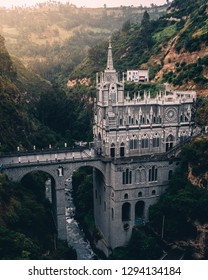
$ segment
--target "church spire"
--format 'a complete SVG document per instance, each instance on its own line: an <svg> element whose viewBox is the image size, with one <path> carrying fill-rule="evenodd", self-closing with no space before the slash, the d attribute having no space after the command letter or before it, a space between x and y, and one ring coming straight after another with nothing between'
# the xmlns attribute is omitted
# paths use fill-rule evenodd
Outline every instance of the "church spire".
<svg viewBox="0 0 208 280"><path fill-rule="evenodd" d="M107 61L107 66L106 70L114 70L113 64L112 51L111 40L109 40L108 54Z"/></svg>

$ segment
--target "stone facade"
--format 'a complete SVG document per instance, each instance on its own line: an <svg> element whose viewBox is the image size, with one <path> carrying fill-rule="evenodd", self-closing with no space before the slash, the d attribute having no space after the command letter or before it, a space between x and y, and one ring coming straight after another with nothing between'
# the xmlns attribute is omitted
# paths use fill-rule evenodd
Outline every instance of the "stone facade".
<svg viewBox="0 0 208 280"><path fill-rule="evenodd" d="M148 214L149 206L155 203L160 196L168 186L168 182L179 162L177 158L170 160L168 156L169 152L182 143L192 135L192 107L196 97L196 92L159 92L153 99L149 93L144 93L142 97L140 93L134 94L132 99L128 93L125 97L124 90L124 78L119 82L118 75L113 66L112 50L111 43L109 43L107 62L107 66L104 72L96 76L96 80L97 94L94 109L94 123L93 127L94 139L94 146L96 153L108 162L108 173L101 176L100 172L94 171L94 206L95 220L103 240L102 247L106 246L106 254L110 250L120 246L126 245L130 239L133 227L138 224L142 225L148 221Z"/></svg>

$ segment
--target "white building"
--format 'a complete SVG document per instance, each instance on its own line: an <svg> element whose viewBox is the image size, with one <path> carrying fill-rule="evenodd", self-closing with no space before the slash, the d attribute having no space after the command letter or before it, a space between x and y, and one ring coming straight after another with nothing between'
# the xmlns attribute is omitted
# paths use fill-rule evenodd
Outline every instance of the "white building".
<svg viewBox="0 0 208 280"><path fill-rule="evenodd" d="M138 82L149 82L149 70L147 69L140 69L138 70L127 70L127 81Z"/></svg>

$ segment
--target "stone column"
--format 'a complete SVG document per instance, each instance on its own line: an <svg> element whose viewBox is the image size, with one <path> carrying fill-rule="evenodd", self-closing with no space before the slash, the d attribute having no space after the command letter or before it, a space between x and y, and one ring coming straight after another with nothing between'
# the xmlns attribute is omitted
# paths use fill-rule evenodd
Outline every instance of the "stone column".
<svg viewBox="0 0 208 280"><path fill-rule="evenodd" d="M56 178L56 206L57 224L58 234L58 238L62 240L66 240L67 238L66 226L65 207L65 180L63 176Z"/></svg>

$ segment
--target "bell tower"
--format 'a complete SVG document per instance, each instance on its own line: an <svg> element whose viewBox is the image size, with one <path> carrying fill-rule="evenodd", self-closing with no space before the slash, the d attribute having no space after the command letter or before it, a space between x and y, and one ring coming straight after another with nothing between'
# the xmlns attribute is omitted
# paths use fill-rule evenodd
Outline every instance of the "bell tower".
<svg viewBox="0 0 208 280"><path fill-rule="evenodd" d="M112 49L111 41L109 41L108 51L107 58L107 65L105 70L101 73L96 75L96 88L97 92L96 97L94 108L94 124L93 128L95 149L98 154L102 154L104 156L110 156L110 152L109 139L114 136L114 132L113 135L110 130L113 128L114 130L118 125L118 107L124 103L124 78L120 82L118 78L118 74L114 68L113 64Z"/></svg>
<svg viewBox="0 0 208 280"><path fill-rule="evenodd" d="M173 156L175 151L192 135L192 107L196 97L196 92L176 91L166 92L165 87L163 92L156 93L154 98L151 97L150 92L146 92L129 94L124 95L124 74L121 81L113 65L112 46L110 41L108 46L107 63L106 69L101 73L96 75L96 98L94 104L94 122L93 126L94 142L94 150L99 156L105 167L105 174L101 174L98 170L94 170L93 182L94 188L94 212L95 222L101 237L99 247L108 255L111 249L128 244L134 226L138 225L143 226L148 220L148 215L149 207L155 203L168 186L172 174L179 163L179 159Z"/></svg>

